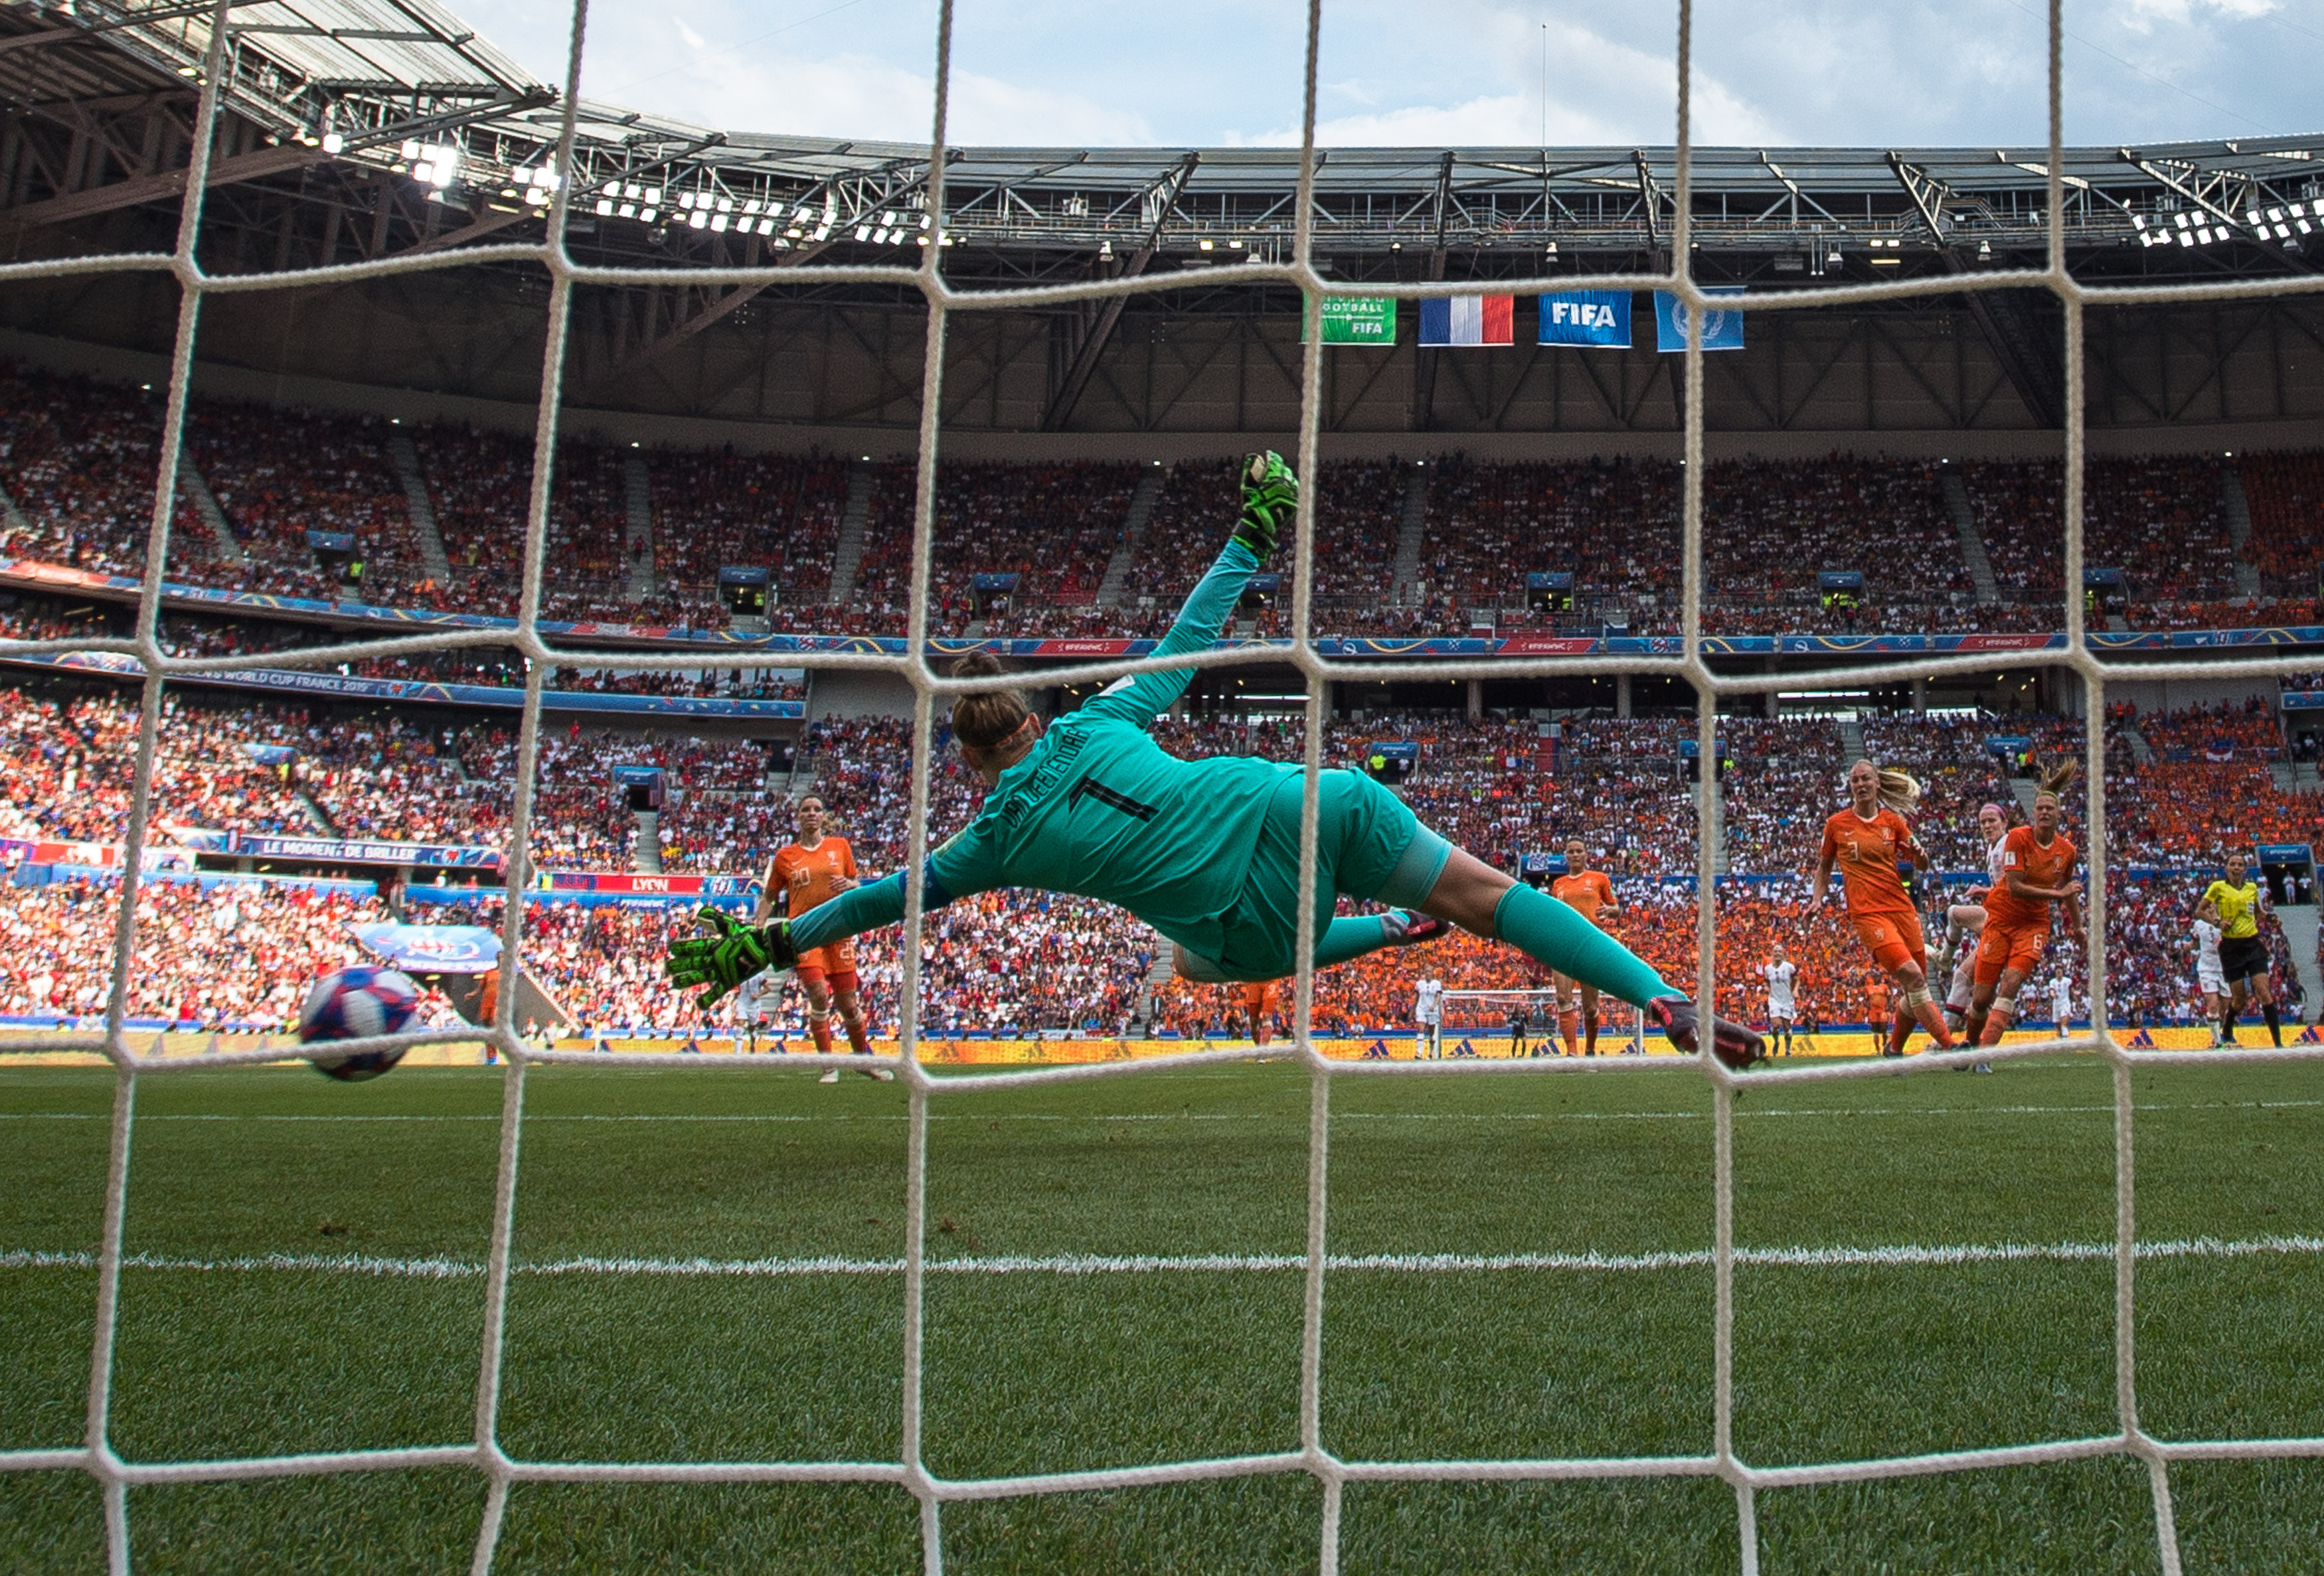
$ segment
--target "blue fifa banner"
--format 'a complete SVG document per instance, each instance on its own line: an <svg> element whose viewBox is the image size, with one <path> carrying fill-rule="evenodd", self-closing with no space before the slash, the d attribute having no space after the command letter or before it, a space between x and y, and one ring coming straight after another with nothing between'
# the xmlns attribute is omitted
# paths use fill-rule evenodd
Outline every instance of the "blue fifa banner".
<svg viewBox="0 0 2324 1576"><path fill-rule="evenodd" d="M2257 849L2259 862L2264 865L2297 865L2312 863L2313 858L2312 848L2307 844L2260 844Z"/></svg>
<svg viewBox="0 0 2324 1576"><path fill-rule="evenodd" d="M1543 295L1539 299L1538 345L1628 349L1632 346L1632 292L1585 290Z"/></svg>
<svg viewBox="0 0 2324 1576"><path fill-rule="evenodd" d="M1865 586L1865 576L1861 571L1821 571L1819 575L1819 589L1827 592L1861 593Z"/></svg>
<svg viewBox="0 0 2324 1576"><path fill-rule="evenodd" d="M664 769L657 767L629 765L618 765L612 768L612 779L617 784L624 786L651 786L663 781Z"/></svg>
<svg viewBox="0 0 2324 1576"><path fill-rule="evenodd" d="M277 765L293 761L298 758L298 751L291 746L245 742L242 747L246 755L256 763L270 765Z"/></svg>
<svg viewBox="0 0 2324 1576"><path fill-rule="evenodd" d="M349 927L357 943L395 968L414 973L481 973L497 967L503 943L500 935L490 928L468 926L428 926L394 923L370 923Z"/></svg>
<svg viewBox="0 0 2324 1576"><path fill-rule="evenodd" d="M2324 690L2287 691L2280 695L2281 708L2287 711L2302 710L2324 710Z"/></svg>
<svg viewBox="0 0 2324 1576"><path fill-rule="evenodd" d="M721 567L718 573L718 583L722 585L765 585L770 583L770 570L763 567L745 567L727 566Z"/></svg>
<svg viewBox="0 0 2324 1576"><path fill-rule="evenodd" d="M2083 584L2086 589L2107 590L2120 588L2125 583L2124 571L2118 567L2086 567L2083 572Z"/></svg>
<svg viewBox="0 0 2324 1576"><path fill-rule="evenodd" d="M1365 759L1376 757L1400 761L1407 767L1417 765L1420 751L1418 742L1410 741L1375 741L1365 746Z"/></svg>
<svg viewBox="0 0 2324 1576"><path fill-rule="evenodd" d="M1682 353L1685 351L1691 310L1683 300L1672 292L1655 291L1654 297L1659 353ZM1702 347L1705 352L1745 349L1743 311L1714 306L1707 310L1701 327ZM1740 297L1746 292L1742 286L1703 287L1704 293L1712 297Z"/></svg>
<svg viewBox="0 0 2324 1576"><path fill-rule="evenodd" d="M320 551L353 552L357 543L354 533L328 531L310 529L306 531L306 539L310 548Z"/></svg>
<svg viewBox="0 0 2324 1576"><path fill-rule="evenodd" d="M1019 576L1013 572L976 573L973 578L973 590L979 592L1012 593L1018 588Z"/></svg>
<svg viewBox="0 0 2324 1576"><path fill-rule="evenodd" d="M1528 572L1526 578L1528 590L1569 591L1574 586L1574 575L1571 572Z"/></svg>
<svg viewBox="0 0 2324 1576"><path fill-rule="evenodd" d="M1526 875L1562 876L1568 872L1568 861L1564 853L1527 852L1521 854L1521 871Z"/></svg>

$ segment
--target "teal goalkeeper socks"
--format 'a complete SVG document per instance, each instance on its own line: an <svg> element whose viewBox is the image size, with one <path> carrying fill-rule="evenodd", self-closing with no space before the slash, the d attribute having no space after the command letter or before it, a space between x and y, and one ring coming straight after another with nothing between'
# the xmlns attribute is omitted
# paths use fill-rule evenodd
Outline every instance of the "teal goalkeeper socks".
<svg viewBox="0 0 2324 1576"><path fill-rule="evenodd" d="M1389 944L1382 915L1333 917L1314 953L1314 966L1319 970L1358 958Z"/></svg>
<svg viewBox="0 0 2324 1576"><path fill-rule="evenodd" d="M1546 966L1641 1008L1655 999L1682 994L1663 981L1652 967L1567 905L1520 882L1507 890L1494 912L1494 935Z"/></svg>

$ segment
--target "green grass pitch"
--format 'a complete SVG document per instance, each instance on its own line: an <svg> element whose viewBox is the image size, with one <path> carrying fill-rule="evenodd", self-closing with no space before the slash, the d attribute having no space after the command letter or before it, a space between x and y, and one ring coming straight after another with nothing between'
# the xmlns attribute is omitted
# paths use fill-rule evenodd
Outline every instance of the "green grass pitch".
<svg viewBox="0 0 2324 1576"><path fill-rule="evenodd" d="M901 1276L906 1093L898 1086L781 1073L553 1068L530 1075L500 1438L512 1455L535 1460L878 1460L899 1450ZM1329 1246L1355 1266L1328 1275L1322 1403L1324 1442L1347 1460L1703 1453L1713 1434L1711 1092L1689 1071L1601 1075L1341 1078L1333 1084ZM929 1142L929 1255L927 1293L926 1458L959 1478L1095 1468L1296 1447L1305 1212L1309 1076L1275 1064L935 1097ZM1738 1452L1766 1466L2094 1436L2115 1427L2113 1117L2108 1068L2089 1057L1956 1074L1747 1089L1737 1122L1737 1412ZM111 1438L132 1461L466 1442L471 1436L503 1081L497 1071L410 1069L353 1087L290 1069L161 1075L140 1082ZM2135 1076L2139 1236L2138 1372L2143 1422L2166 1439L2324 1436L2324 1067L2144 1070ZM2106 1461L1764 1493L1757 1499L1763 1571L2159 1571L2144 1468ZM113 1079L104 1069L0 1069L0 1449L72 1447L81 1440ZM910 1571L921 1560L916 1506L900 1490L859 1487L520 1486L512 1495L498 1570ZM1716 1480L1349 1488L1340 1545L1348 1571L1738 1570L1735 1496ZM479 1477L452 1470L133 1490L128 1507L137 1568L148 1571L466 1570L484 1503ZM965 1571L1313 1570L1322 1495L1296 1473L1185 1487L948 1505L942 1524L946 1568ZM2172 1476L2186 1566L2199 1571L2313 1571L2324 1557L2324 1461L2181 1466ZM0 1570L101 1570L99 1497L78 1472L0 1475ZM1930 1249L2012 1245L2099 1250L1946 1262ZM1496 1256L1596 1255L1598 1267L1495 1266ZM1207 1267L1072 1262L1197 1256Z"/></svg>

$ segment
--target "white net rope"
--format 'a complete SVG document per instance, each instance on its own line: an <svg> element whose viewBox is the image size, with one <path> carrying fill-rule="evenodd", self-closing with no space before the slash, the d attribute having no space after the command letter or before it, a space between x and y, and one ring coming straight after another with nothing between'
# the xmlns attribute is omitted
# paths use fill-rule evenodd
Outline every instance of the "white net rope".
<svg viewBox="0 0 2324 1576"><path fill-rule="evenodd" d="M514 991L503 991L488 1037L503 1057L504 1085L475 1438L458 1445L257 1458L128 1462L108 1442L116 1318L137 1084L196 1065L137 1056L124 1033L141 869L124 862L104 1033L0 1037L0 1050L101 1049L117 1065L84 1447L0 1452L0 1470L83 1470L102 1485L111 1569L132 1569L127 1489L137 1486L441 1466L474 1467L490 1484L473 1568L492 1567L512 1485L522 1482L842 1482L899 1485L919 1503L926 1570L943 1568L942 1507L949 1502L1299 1472L1321 1485L1320 1569L1338 1570L1342 1489L1348 1483L1469 1483L1715 1476L1734 1489L1742 1570L1758 1569L1755 1498L1758 1490L2129 1455L2148 1467L2162 1569L2181 1571L2169 1469L2178 1461L2324 1456L2324 1437L2191 1442L2157 1440L2139 1424L2133 1314L2135 1267L2132 1065L2239 1064L2324 1059L2324 1046L2181 1053L2126 1050L2108 1035L2104 730L2087 727L2089 1033L2000 1048L1751 1074L1754 1085L1914 1074L2080 1049L2109 1060L2115 1101L2116 1427L2099 1435L1945 1453L1778 1466L1748 1463L1734 1452L1734 1093L1738 1078L1705 1055L1690 1064L1714 1092L1714 1429L1707 1454L1647 1458L1352 1461L1329 1448L1321 1411L1332 1083L1342 1077L1600 1073L1673 1066L1667 1059L1332 1061L1313 1042L1313 968L1303 959L1296 979L1296 1052L1312 1076L1298 1447L1278 1452L1004 1479L946 1479L927 1470L921 1444L928 1105L949 1095L1253 1059L1257 1047L1006 1074L931 1076L917 1060L931 742L938 698L1006 682L940 678L927 664L931 548L946 327L953 313L1017 309L1173 288L1161 278L960 293L940 275L941 246L927 246L918 267L816 265L687 271L582 267L561 246L572 182L560 181L542 244L503 244L268 276L207 275L195 258L227 33L225 0L216 9L175 251L0 265L0 281L143 270L172 273L182 293L135 640L0 641L0 652L112 650L138 657L146 672L127 848L142 849L151 819L161 700L169 677L290 661L305 667L462 647L519 646L529 667L506 859L505 948L521 956L543 679L551 665L698 668L699 658L551 650L538 621L570 307L576 287L688 283L800 289L840 281L917 289L927 308L907 650L900 656L807 654L805 665L893 673L916 692L898 1070L908 1086L900 1452L892 1461L591 1462L512 1459L498 1439L505 1316L528 1070L550 1062L744 1071L784 1064L780 1058L690 1058L541 1051L518 1035ZM517 632L438 634L233 659L173 657L159 641L161 594L198 322L209 294L314 286L484 263L533 263L551 278ZM2103 717L2108 680L2273 677L2297 664L2267 659L2159 665L2099 661L2083 638L2084 314L2090 309L2324 290L2319 275L2189 286L2087 288L2067 272L2061 195L2061 0L2048 5L2047 266L1716 300L1722 309L1812 310L1916 295L2032 287L2053 293L2064 318L2064 651L2039 660L2080 677L2085 717ZM1323 6L1307 9L1300 184L1292 260L1243 264L1239 278L1300 289L1305 318L1297 468L1308 484L1298 512L1291 645L1096 664L1050 673L1049 683L1081 684L1151 669L1292 662L1307 680L1302 868L1314 869L1325 681L1408 677L1414 664L1325 662L1310 631L1318 469L1321 294L1420 297L1443 286L1329 286L1312 265L1317 63ZM1700 751L1712 759L1719 697L1843 681L1849 688L1991 668L1990 657L1939 657L1822 674L1720 676L1702 658L1702 401L1683 403L1683 639L1679 657L1572 657L1426 666L1431 678L1658 673L1686 680L1698 695ZM1677 5L1675 184L1668 238L1674 272L1591 278L1594 288L1668 290L1690 303L1685 386L1701 389L1704 294L1690 279L1692 6ZM1716 991L1718 786L1707 772L1699 784L1699 1003L1707 1016ZM940 4L927 211L941 224L953 7ZM587 5L576 0L558 171L569 171ZM335 1050L480 1038L467 1028L337 1044ZM203 1067L280 1060L279 1051L200 1057ZM1315 891L1302 879L1299 926L1312 935ZM1546 284L1508 281L1497 288L1546 294Z"/></svg>

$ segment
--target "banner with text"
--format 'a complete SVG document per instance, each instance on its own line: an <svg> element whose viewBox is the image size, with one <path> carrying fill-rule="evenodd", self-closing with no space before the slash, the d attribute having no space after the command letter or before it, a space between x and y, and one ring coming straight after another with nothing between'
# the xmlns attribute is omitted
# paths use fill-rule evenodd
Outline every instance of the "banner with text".
<svg viewBox="0 0 2324 1576"><path fill-rule="evenodd" d="M1343 344L1393 346L1397 335L1397 301L1393 299L1352 298L1326 296L1322 300L1320 312L1322 343L1328 345Z"/></svg>
<svg viewBox="0 0 2324 1576"><path fill-rule="evenodd" d="M1540 298L1537 344L1588 347L1629 349L1632 344L1632 294L1627 290L1610 291L1587 290L1545 295Z"/></svg>
<svg viewBox="0 0 2324 1576"><path fill-rule="evenodd" d="M231 852L244 857L295 859L325 862L408 865L450 869L498 870L502 862L501 851L491 846L437 845L381 841L357 841L236 833L232 838Z"/></svg>

